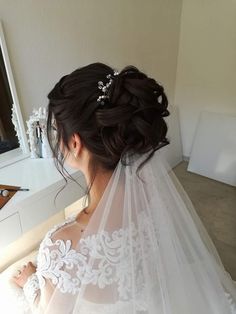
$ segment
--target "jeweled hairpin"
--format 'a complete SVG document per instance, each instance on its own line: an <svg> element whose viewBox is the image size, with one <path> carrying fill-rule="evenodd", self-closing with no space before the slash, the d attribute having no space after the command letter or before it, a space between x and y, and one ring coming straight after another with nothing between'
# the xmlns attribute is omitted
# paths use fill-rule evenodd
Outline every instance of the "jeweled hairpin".
<svg viewBox="0 0 236 314"><path fill-rule="evenodd" d="M106 104L105 103L105 99L109 99L108 92L108 90L114 78L115 75L116 77L119 73L118 71L114 71L113 75L111 74L109 74L105 77L109 79L108 83L105 84L101 81L98 82L98 88L102 90L103 94L104 95L100 95L97 99L97 103L98 102L102 105Z"/></svg>

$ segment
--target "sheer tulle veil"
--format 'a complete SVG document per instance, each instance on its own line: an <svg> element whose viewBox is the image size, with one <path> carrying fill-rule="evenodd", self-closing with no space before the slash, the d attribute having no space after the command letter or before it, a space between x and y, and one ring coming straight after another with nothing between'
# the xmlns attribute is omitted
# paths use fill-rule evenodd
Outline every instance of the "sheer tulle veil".
<svg viewBox="0 0 236 314"><path fill-rule="evenodd" d="M126 155L126 165L119 161L108 183L101 199L88 224L82 236L76 245L75 254L81 254L76 269L67 265L66 272L75 279L71 288L72 293L62 293L60 287L56 288L48 305L45 313L84 313L161 314L232 314L227 294L231 296L232 302L236 302L236 290L235 283L225 269L216 249L185 191L159 148L137 173L138 166L147 158L149 153L132 155Z"/></svg>

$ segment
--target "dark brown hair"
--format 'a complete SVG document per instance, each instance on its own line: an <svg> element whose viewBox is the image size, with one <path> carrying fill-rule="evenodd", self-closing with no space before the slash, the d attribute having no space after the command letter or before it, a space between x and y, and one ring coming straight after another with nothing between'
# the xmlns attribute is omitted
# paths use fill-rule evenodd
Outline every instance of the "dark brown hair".
<svg viewBox="0 0 236 314"><path fill-rule="evenodd" d="M140 165L140 167L151 158L156 150L170 143L166 137L167 129L167 125L163 117L168 116L169 112L167 109L168 101L163 87L157 83L155 79L149 77L132 65L125 67L118 75L114 76L108 91L109 99L106 99L103 105L97 101L98 97L104 93L98 88L98 82L101 81L105 84L110 80L106 77L109 74L113 75L114 71L111 67L102 63L94 63L77 69L71 73L62 77L48 95L49 102L48 107L47 132L49 143L51 147L56 166L67 182L66 176L71 179L73 179L64 168L64 162L66 158L63 152L60 152L60 140L69 149L68 143L70 138L74 133L78 133L84 146L88 149L91 154L91 158L89 162L90 173L93 173L93 178L87 190L89 192L96 175L96 170L98 166L104 170L114 170L119 160L125 165L124 157L126 153L135 154L142 154L150 151L149 157ZM56 141L52 142L52 121L54 117L57 127L57 134Z"/></svg>

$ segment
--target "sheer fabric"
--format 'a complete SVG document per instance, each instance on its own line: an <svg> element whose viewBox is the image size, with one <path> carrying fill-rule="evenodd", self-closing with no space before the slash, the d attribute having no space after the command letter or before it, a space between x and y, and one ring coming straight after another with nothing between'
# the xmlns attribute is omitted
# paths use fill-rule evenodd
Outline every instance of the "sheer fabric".
<svg viewBox="0 0 236 314"><path fill-rule="evenodd" d="M33 313L59 314L64 313L101 314L99 313L146 314L236 314L236 284L225 270L217 251L186 193L171 168L162 155L162 151L158 149L153 156L141 169L137 176L136 169L149 154L126 156L127 166L119 162L108 183L102 197L87 226L82 234L78 233L79 228L74 216L69 218L62 224L55 226L45 237L39 249L37 271L28 280L24 289L32 308ZM68 239L68 234L74 236Z"/></svg>

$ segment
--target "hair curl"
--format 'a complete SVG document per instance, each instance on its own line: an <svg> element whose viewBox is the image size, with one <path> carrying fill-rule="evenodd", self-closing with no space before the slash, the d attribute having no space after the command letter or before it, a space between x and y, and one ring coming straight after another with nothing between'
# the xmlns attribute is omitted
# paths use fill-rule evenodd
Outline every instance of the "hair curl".
<svg viewBox="0 0 236 314"><path fill-rule="evenodd" d="M73 180L64 167L64 163L66 156L60 150L60 140L69 149L69 139L74 133L78 133L84 146L88 149L91 154L89 163L90 173L93 173L93 178L87 190L88 195L96 175L96 170L98 166L105 170L114 170L119 160L125 165L125 153L136 154L142 154L150 151L148 157L139 167L139 168L153 156L154 152L164 146L170 144L166 136L168 128L166 122L163 118L169 115L167 97L162 86L132 65L125 67L118 75L114 76L108 91L108 98L102 106L96 99L101 95L101 91L98 87L98 81L106 82L108 74L113 74L113 69L107 65L100 63L93 63L77 69L71 73L62 77L48 95L49 102L48 107L47 130L47 134L50 146L52 150L55 163L57 168L67 182L65 175ZM52 121L54 117L57 127L57 136L55 144L52 140Z"/></svg>

